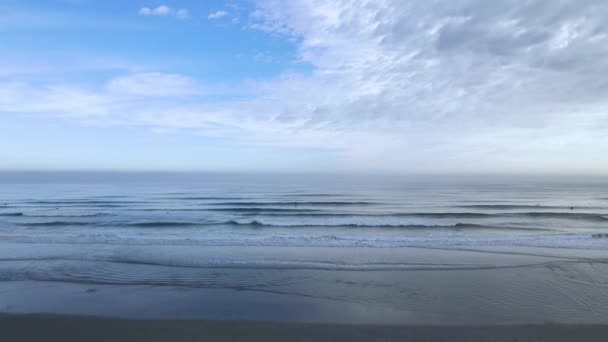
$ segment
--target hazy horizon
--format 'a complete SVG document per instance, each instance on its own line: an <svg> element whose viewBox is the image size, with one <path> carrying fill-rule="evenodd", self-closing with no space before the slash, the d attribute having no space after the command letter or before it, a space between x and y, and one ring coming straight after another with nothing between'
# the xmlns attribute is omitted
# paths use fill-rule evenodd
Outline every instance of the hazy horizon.
<svg viewBox="0 0 608 342"><path fill-rule="evenodd" d="M514 173L424 173L400 172L344 172L302 171L298 172L274 171L186 171L164 170L0 170L0 183L7 184L29 183L33 184L56 183L99 183L116 182L128 184L133 183L170 183L231 182L260 182L270 184L281 184L286 183L318 185L325 184L358 183L362 185L375 186L407 184L430 185L444 185L448 186L457 185L523 185L536 186L547 185L564 186L577 184L581 186L603 185L608 184L608 177L602 174Z"/></svg>

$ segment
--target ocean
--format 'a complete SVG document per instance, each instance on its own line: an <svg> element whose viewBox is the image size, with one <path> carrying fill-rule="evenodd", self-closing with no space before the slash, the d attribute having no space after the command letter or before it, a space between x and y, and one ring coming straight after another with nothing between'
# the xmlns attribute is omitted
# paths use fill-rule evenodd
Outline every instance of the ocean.
<svg viewBox="0 0 608 342"><path fill-rule="evenodd" d="M605 263L608 241L602 234L608 233L608 182L581 178L569 181L539 177L469 177L258 175L58 172L54 173L5 173L0 175L0 304L0 311L99 314L124 316L234 318L276 319L295 316L304 320L343 319L348 322L494 323L548 321L571 322L573 313L583 322L606 322L608 315L602 290L608 283ZM308 314L277 310L253 314L238 304L263 297L274 303L280 299L258 296L281 296L315 302L316 311ZM117 303L107 310L91 303L103 286L114 288L112 298L119 298L117 289L140 288L137 298L148 297L145 308ZM220 297L230 298L232 310L220 310L221 304L204 309L183 304L193 299L184 294L183 289L235 291ZM158 309L148 299L168 296L186 296L179 301L173 297L174 309ZM91 296L78 304L69 304L74 292L60 292L75 286L85 288ZM334 313L341 304L351 308L340 316ZM33 299L39 292L50 291L56 295ZM247 299L235 302L236 297L246 295Z"/></svg>
<svg viewBox="0 0 608 342"><path fill-rule="evenodd" d="M344 179L339 177L271 176L226 176L195 174L174 175L148 174L57 174L7 174L0 181L0 236L4 241L27 242L134 244L138 245L155 244L221 246L300 246L433 247L522 246L603 248L606 243L591 236L605 232L608 227L608 184L594 183L555 184L550 182L516 181L487 183L466 178L463 182L426 179L419 182L409 177L375 180L361 176Z"/></svg>

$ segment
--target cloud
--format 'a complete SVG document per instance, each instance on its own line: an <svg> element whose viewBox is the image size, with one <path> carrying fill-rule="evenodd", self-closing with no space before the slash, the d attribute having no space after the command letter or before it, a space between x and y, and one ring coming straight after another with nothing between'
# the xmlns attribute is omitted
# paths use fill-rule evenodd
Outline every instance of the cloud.
<svg viewBox="0 0 608 342"><path fill-rule="evenodd" d="M141 15L148 16L153 15L160 16L164 16L168 15L172 12L171 8L165 5L161 5L155 8L144 7L139 10L139 14Z"/></svg>
<svg viewBox="0 0 608 342"><path fill-rule="evenodd" d="M154 72L149 72L145 73L136 73L117 77L109 81L106 88L114 94L136 96L169 97L199 95L205 94L203 87L199 85L197 81L187 77L179 75Z"/></svg>
<svg viewBox="0 0 608 342"><path fill-rule="evenodd" d="M373 137L366 147L349 145L349 155L360 159L400 154L419 160L440 160L449 156L459 160L496 160L495 150L514 160L526 160L538 166L551 158L545 154L560 151L573 156L577 147L598 150L605 147L606 140L593 142L583 136L595 136L607 127L608 114L608 82L596 76L608 72L608 29L604 19L608 13L608 4L601 1L492 1L470 0L422 2L341 0L337 1L263 1L252 15L252 28L298 40L299 60L311 64L315 71L312 76L268 85L268 91L283 99L275 108L276 119L297 121L301 129L348 132L367 132ZM570 145L561 146L574 132L578 132ZM408 163L395 161L403 167Z"/></svg>
<svg viewBox="0 0 608 342"><path fill-rule="evenodd" d="M189 11L186 9L180 9L176 11L176 17L180 19L185 19L189 18Z"/></svg>
<svg viewBox="0 0 608 342"><path fill-rule="evenodd" d="M113 114L112 109L108 102L106 97L96 92L84 89L78 86L61 84L54 84L42 86L36 86L22 82L5 82L0 85L0 113L11 114L19 113L44 115L65 116L88 119L100 116L109 116Z"/></svg>
<svg viewBox="0 0 608 342"><path fill-rule="evenodd" d="M210 93L199 82L185 76L155 72L141 72L128 74L112 78L99 87L85 87L81 85L60 83L34 84L23 82L0 82L0 113L17 113L71 117L87 120L91 119L109 122L138 123L136 119L139 114L148 112L163 113L173 110L180 106Z"/></svg>
<svg viewBox="0 0 608 342"><path fill-rule="evenodd" d="M174 16L180 19L185 19L189 17L189 11L186 9L178 9L176 10L166 5L161 5L155 8L144 7L139 10L139 15L146 16Z"/></svg>
<svg viewBox="0 0 608 342"><path fill-rule="evenodd" d="M226 16L228 14L227 12L222 10L218 10L218 11L211 13L208 15L208 19L212 20L219 19Z"/></svg>
<svg viewBox="0 0 608 342"><path fill-rule="evenodd" d="M608 147L608 81L602 76L608 73L608 3L602 0L524 1L502 0L375 1L355 0L270 0L259 1L247 20L250 29L260 30L293 43L297 51L297 62L310 66L310 72L287 72L274 78L236 85L225 91L222 101L208 100L209 87L186 75L159 73L131 73L113 78L96 87L84 87L73 84L44 84L13 83L0 85L0 112L38 113L61 113L170 130L195 130L200 134L221 137L234 145L261 148L312 148L333 151L337 156L332 167L348 169L385 169L403 171L581 171L608 172L608 164L604 155Z"/></svg>

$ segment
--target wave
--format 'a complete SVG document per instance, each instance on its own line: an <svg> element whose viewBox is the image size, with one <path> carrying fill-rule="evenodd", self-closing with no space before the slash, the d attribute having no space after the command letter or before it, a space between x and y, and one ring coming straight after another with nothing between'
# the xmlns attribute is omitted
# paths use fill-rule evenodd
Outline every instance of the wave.
<svg viewBox="0 0 608 342"><path fill-rule="evenodd" d="M144 228L149 227L147 228L162 227L178 227L189 226L206 225L192 222L176 222L156 221L153 222L142 222L130 223L116 224L119 226L137 227Z"/></svg>
<svg viewBox="0 0 608 342"><path fill-rule="evenodd" d="M138 211L167 212L223 212L239 214L239 213L248 214L246 213L257 214L263 214L296 213L300 212L305 213L319 212L321 209L311 209L297 208L299 209L291 208L249 208L245 207L227 208L217 208L180 208L176 209L168 208L141 208L133 209L134 211Z"/></svg>
<svg viewBox="0 0 608 342"><path fill-rule="evenodd" d="M275 225L262 223L256 220L249 221L245 222L241 222L234 220L230 220L219 224L233 225L236 226L254 226L259 227L264 226L268 226L270 227Z"/></svg>
<svg viewBox="0 0 608 342"><path fill-rule="evenodd" d="M398 228L407 229L485 229L518 230L533 230L544 231L547 229L535 228L504 227L498 226L494 226L465 223L459 223L451 225L433 225L411 224L379 224L377 225L363 224L292 224L294 225L287 224L265 223L257 220L244 221L231 220L220 224L247 227L275 227L279 228L283 227L294 228L360 228L383 229L381 228L392 229Z"/></svg>
<svg viewBox="0 0 608 342"><path fill-rule="evenodd" d="M472 213L468 212L458 213L364 213L329 213L312 210L308 212L303 209L275 209L253 208L240 208L228 209L224 208L222 209L208 209L211 210L257 214L266 216L283 217L316 218L347 218L351 217L362 218L366 217L399 218L413 217L424 218L447 219L449 218L462 219L468 218L473 219L496 218L515 218L519 217L538 218L552 218L595 221L604 221L608 220L607 214L556 212L539 212L505 213L498 214L486 213Z"/></svg>
<svg viewBox="0 0 608 342"><path fill-rule="evenodd" d="M140 222L115 222L111 223L95 222L60 221L48 221L46 222L33 222L19 223L19 225L33 227L47 227L70 226L86 226L109 227L133 227L137 228L172 227L190 226L205 225L209 225L209 223L181 222L162 221Z"/></svg>
<svg viewBox="0 0 608 342"><path fill-rule="evenodd" d="M244 198L232 197L174 197L170 198L167 198L173 200L196 201L215 200L241 200Z"/></svg>
<svg viewBox="0 0 608 342"><path fill-rule="evenodd" d="M69 226L85 226L95 224L91 222L85 222L63 221L48 221L46 222L34 222L20 223L18 224L22 226L37 227L48 227Z"/></svg>
<svg viewBox="0 0 608 342"><path fill-rule="evenodd" d="M292 213L288 212L281 214L280 212L275 215L270 211L268 216L289 217L332 218L364 217L381 217L385 218L396 217L410 217L433 218L483 218L496 216L494 214L480 213L336 213L312 212L308 213L295 209ZM266 214L265 210L261 208L259 213Z"/></svg>
<svg viewBox="0 0 608 342"><path fill-rule="evenodd" d="M79 202L51 202L41 203L23 202L28 206L24 206L30 208L34 204L41 206L45 208L51 207L72 208L123 208L128 207L128 205L122 204L103 204ZM23 206L12 206L15 207L25 207ZM134 204L136 202L130 202Z"/></svg>
<svg viewBox="0 0 608 342"><path fill-rule="evenodd" d="M91 198L127 198L130 196L122 195L100 195L96 196L91 196Z"/></svg>
<svg viewBox="0 0 608 342"><path fill-rule="evenodd" d="M367 234L363 235L350 234L340 235L328 230L321 235L304 233L284 235L283 234L255 235L245 234L237 236L230 235L206 235L192 236L184 235L144 237L140 236L121 236L114 233L96 233L89 231L78 234L44 235L2 234L2 241L7 242L39 244L70 244L75 246L90 245L100 245L135 246L161 245L166 246L249 246L306 247L340 247L396 248L409 247L438 249L455 249L470 250L482 247L528 247L561 248L579 250L608 250L605 240L592 237L589 233L557 233L545 234L534 229L525 235L509 234L473 235L455 234L447 238L442 234L399 235L395 234L388 236Z"/></svg>
<svg viewBox="0 0 608 342"><path fill-rule="evenodd" d="M588 207L561 206L530 205L508 204L493 204L491 205L468 205L454 206L457 208L481 209L504 210L527 209L557 209L570 210L583 208L588 209L598 209L600 208Z"/></svg>
<svg viewBox="0 0 608 342"><path fill-rule="evenodd" d="M495 215L484 213L474 213L467 212L463 213L406 213L390 214L387 216L406 217L413 217L434 218L481 218L492 217Z"/></svg>
<svg viewBox="0 0 608 342"><path fill-rule="evenodd" d="M106 213L93 213L91 214L68 214L64 215L60 214L38 215L23 214L22 216L32 218L80 218L93 217L112 216L112 214Z"/></svg>
<svg viewBox="0 0 608 342"><path fill-rule="evenodd" d="M27 204L49 204L53 205L60 204L58 205L65 204L83 204L87 205L91 204L95 205L100 204L102 205L107 204L129 204L142 203L135 201L111 201L89 200L37 200L35 201L27 201L21 202Z"/></svg>
<svg viewBox="0 0 608 342"><path fill-rule="evenodd" d="M601 221L608 221L608 217L606 217L606 214L581 213L557 212L527 212L525 213L521 213L505 214L500 216L513 217L519 217L542 218L550 218L569 219L578 220Z"/></svg>
<svg viewBox="0 0 608 342"><path fill-rule="evenodd" d="M0 273L0 280L20 280L27 279L47 281L65 281L76 280L91 283L108 283L114 280L118 285L127 282L143 282L148 285L155 283L153 279L141 279L145 275L150 276L147 269L139 270L135 268L142 266L153 266L165 268L202 269L240 269L297 270L362 271L415 271L474 270L535 267L556 264L576 263L576 260L562 260L538 263L506 264L437 263L370 262L366 263L345 263L325 261L271 260L258 261L248 260L191 260L179 262L156 260L142 260L126 258L96 258L78 257L74 258L59 257L55 258L24 258L2 259L1 262L26 262L37 261L41 267L39 270L14 270L4 273ZM195 282L198 277L191 274L183 274L182 277L172 277L176 283ZM172 285L171 280L162 276L163 273L158 273L159 277L157 281L162 282L162 285ZM128 267L133 268L127 273L121 272L119 277L115 272L117 267L121 269ZM66 263L71 263L72 272L64 272ZM106 264L103 268L89 267L93 264ZM216 280L209 283L218 283Z"/></svg>
<svg viewBox="0 0 608 342"><path fill-rule="evenodd" d="M301 213L304 215L313 215L309 213L319 212L319 209L302 209L280 208L246 208L241 207L237 208L215 208L201 209L207 211L224 212L247 213L263 214L282 213L288 214L291 213Z"/></svg>
<svg viewBox="0 0 608 342"><path fill-rule="evenodd" d="M394 229L398 228L405 229L489 229L494 230L498 229L503 230L538 230L545 231L548 229L535 228L513 227L508 227L497 225L491 225L468 223L444 224L382 223L374 224L376 223L313 223L291 222L285 223L265 222L258 220L241 220L233 219L233 220L213 222L205 221L201 222L185 221L161 221L139 222L106 222L84 221L62 221L28 222L18 223L18 225L32 227L50 227L73 226L118 227L147 228L195 227L222 226L248 227L255 228L327 228ZM608 218L603 217L602 220L608 220Z"/></svg>
<svg viewBox="0 0 608 342"><path fill-rule="evenodd" d="M24 214L20 212L15 212L11 213L0 213L0 216L9 217L13 217L24 216Z"/></svg>
<svg viewBox="0 0 608 342"><path fill-rule="evenodd" d="M213 203L209 205L228 206L248 206L252 207L259 206L296 206L300 205L307 206L347 206L370 205L374 205L381 204L376 202L356 201L292 201L294 202L286 201L280 201L276 202L225 202Z"/></svg>
<svg viewBox="0 0 608 342"><path fill-rule="evenodd" d="M338 197L347 196L344 194L340 194L322 193L305 193L301 194L286 194L282 196L289 197Z"/></svg>

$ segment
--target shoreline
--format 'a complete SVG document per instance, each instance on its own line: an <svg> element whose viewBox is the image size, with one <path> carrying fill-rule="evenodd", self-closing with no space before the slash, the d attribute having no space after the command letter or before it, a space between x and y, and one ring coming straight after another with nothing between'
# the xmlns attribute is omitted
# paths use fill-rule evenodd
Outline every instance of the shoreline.
<svg viewBox="0 0 608 342"><path fill-rule="evenodd" d="M130 341L270 341L347 341L351 342L366 341L504 341L571 341L575 340L592 341L604 341L608 333L608 325L505 325L483 326L446 326L412 325L393 326L369 325L290 323L246 321L180 320L143 320L74 316L29 314L24 315L0 314L0 330L4 339L8 341Z"/></svg>
<svg viewBox="0 0 608 342"><path fill-rule="evenodd" d="M488 252L444 250L398 249L264 248L214 248L132 247L127 250L113 246L90 246L85 252L76 247L38 245L35 252L44 256L43 260L30 260L22 253L30 253L18 244L2 243L2 251L8 257L0 265L7 278L0 282L0 312L8 315L41 314L144 320L254 321L324 324L342 324L431 326L435 325L466 326L570 324L608 325L608 303L603 290L608 280L608 264L594 251L564 251L536 249L492 249ZM214 259L254 262L270 260L292 261L341 265L345 261L355 264L390 265L390 269L356 270L251 267L247 268L206 267L205 261ZM132 262L139 260L153 260L166 256L177 266L162 266ZM78 255L93 256L92 260L80 259ZM412 266L395 268L395 264Z"/></svg>

